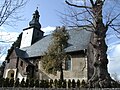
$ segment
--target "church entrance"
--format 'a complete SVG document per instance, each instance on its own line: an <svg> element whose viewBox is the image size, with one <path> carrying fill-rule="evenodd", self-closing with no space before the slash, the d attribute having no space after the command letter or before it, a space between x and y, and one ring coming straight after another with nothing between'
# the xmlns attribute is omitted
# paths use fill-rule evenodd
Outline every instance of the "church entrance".
<svg viewBox="0 0 120 90"><path fill-rule="evenodd" d="M7 78L11 79L14 78L14 72L15 74L14 70L9 70L7 76Z"/></svg>

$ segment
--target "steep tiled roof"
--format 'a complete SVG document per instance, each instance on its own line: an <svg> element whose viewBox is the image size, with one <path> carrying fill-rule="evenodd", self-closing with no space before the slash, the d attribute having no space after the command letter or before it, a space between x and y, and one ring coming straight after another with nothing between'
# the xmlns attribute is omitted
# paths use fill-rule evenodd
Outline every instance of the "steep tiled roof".
<svg viewBox="0 0 120 90"><path fill-rule="evenodd" d="M65 50L67 51L65 52L73 52L82 50L87 49L88 44L90 40L90 37L91 33L89 31L77 29L70 29L72 30L68 30L68 31L70 38L68 41L69 45L68 46ZM26 52L25 58L33 57L42 56L47 49L50 44L52 41L52 35L50 35L52 34L48 35L43 38L31 46L30 47L22 48L22 50Z"/></svg>
<svg viewBox="0 0 120 90"><path fill-rule="evenodd" d="M16 55L21 58L23 59L26 55L25 56L26 52L18 48L15 48Z"/></svg>
<svg viewBox="0 0 120 90"><path fill-rule="evenodd" d="M30 62L28 61L30 60L23 59L27 56L25 51L18 49L20 48L15 48L16 55L20 58L25 62L30 65L35 66Z"/></svg>

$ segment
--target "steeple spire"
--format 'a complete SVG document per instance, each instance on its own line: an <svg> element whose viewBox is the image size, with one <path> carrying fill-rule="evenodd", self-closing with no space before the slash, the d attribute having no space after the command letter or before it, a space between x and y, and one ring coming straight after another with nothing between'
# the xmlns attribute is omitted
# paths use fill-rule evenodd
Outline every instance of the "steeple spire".
<svg viewBox="0 0 120 90"><path fill-rule="evenodd" d="M33 12L33 17L31 21L29 22L29 26L31 26L35 27L39 29L41 28L41 24L39 22L39 18L40 16L38 10L38 6L36 10L34 14Z"/></svg>

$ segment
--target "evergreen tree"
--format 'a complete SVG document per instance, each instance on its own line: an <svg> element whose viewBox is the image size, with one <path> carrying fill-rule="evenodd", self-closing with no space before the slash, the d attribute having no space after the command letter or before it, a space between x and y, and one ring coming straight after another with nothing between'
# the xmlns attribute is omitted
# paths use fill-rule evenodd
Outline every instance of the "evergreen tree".
<svg viewBox="0 0 120 90"><path fill-rule="evenodd" d="M67 42L69 38L69 35L65 29L65 27L59 28L61 27L57 27L55 31L53 32L52 37L52 42L50 46L49 45L48 50L49 51L45 52L45 54L42 59L42 65L46 72L54 74L58 73L56 72L59 71L61 72L60 77L60 78L63 82L63 67L62 69L63 62L66 58L66 54L64 50L67 46L68 44Z"/></svg>

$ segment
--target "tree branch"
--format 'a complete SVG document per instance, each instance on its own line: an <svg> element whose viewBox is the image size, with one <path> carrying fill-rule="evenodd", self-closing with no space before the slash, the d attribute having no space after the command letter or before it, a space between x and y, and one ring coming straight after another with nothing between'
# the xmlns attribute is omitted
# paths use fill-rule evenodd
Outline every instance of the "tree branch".
<svg viewBox="0 0 120 90"><path fill-rule="evenodd" d="M93 1L94 0L90 0L90 1L93 7L95 5Z"/></svg>
<svg viewBox="0 0 120 90"><path fill-rule="evenodd" d="M0 7L1 7L0 12L0 26L4 24L10 16L14 13L16 15L15 13L17 9L18 9L23 6L28 2L24 0L16 0L18 1L10 0L4 0L4 2Z"/></svg>
<svg viewBox="0 0 120 90"><path fill-rule="evenodd" d="M120 13L117 15L112 19L111 19L107 25L108 26L118 17L120 16Z"/></svg>
<svg viewBox="0 0 120 90"><path fill-rule="evenodd" d="M71 3L66 0L65 1L68 5L80 8L86 8L93 9L91 7L87 6L79 6Z"/></svg>

